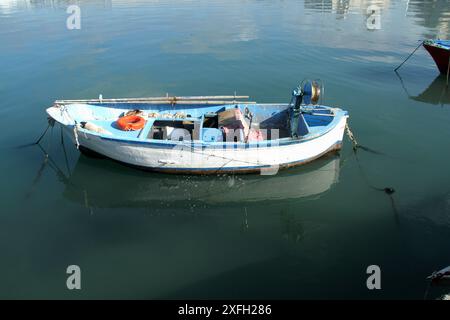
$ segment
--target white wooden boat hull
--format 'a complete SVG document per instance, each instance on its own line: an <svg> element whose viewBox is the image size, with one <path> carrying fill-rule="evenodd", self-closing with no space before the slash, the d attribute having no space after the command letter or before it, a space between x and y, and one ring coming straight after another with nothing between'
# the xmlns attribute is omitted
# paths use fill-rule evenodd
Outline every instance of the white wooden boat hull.
<svg viewBox="0 0 450 320"><path fill-rule="evenodd" d="M117 161L140 168L157 171L176 173L184 173L211 174L221 172L260 172L264 174L275 174L279 169L304 164L320 157L327 153L341 148L347 117L343 116L336 125L327 132L314 138L306 140L280 140L264 142L252 147L241 147L231 144L226 146L200 144L187 141L167 143L157 143L146 141L139 142L106 137L85 131L78 131L76 140L72 126L63 126L74 143L78 143L81 149L87 149Z"/></svg>

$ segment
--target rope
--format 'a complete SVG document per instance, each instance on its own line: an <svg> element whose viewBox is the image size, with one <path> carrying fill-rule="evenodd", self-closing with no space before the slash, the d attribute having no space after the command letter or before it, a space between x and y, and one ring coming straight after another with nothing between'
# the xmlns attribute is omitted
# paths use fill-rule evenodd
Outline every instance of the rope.
<svg viewBox="0 0 450 320"><path fill-rule="evenodd" d="M47 119L48 121L48 125L47 127L37 140L34 144L38 144L40 143L40 142L44 137L48 131L49 128L51 127L53 129L55 122L56 121L52 118L48 117ZM34 145L33 144L29 144L32 145Z"/></svg>
<svg viewBox="0 0 450 320"><path fill-rule="evenodd" d="M347 135L352 143L353 145L353 150L356 150L358 148L358 144L355 137L350 128L348 124L348 122L346 122L345 130L346 130Z"/></svg>
<svg viewBox="0 0 450 320"><path fill-rule="evenodd" d="M432 281L433 280L431 280L427 282L427 287L426 287L424 295L423 300L427 300L428 294Z"/></svg>
<svg viewBox="0 0 450 320"><path fill-rule="evenodd" d="M374 154L380 155L384 155L384 153L365 146L359 144L356 139L347 122L345 128L347 135L351 141L353 145L353 150L356 152L357 149L361 149Z"/></svg>
<svg viewBox="0 0 450 320"><path fill-rule="evenodd" d="M49 152L50 152L52 144L53 132L54 127L52 126L51 130L50 131L50 138L49 136L48 140L47 151L48 149L47 156Z"/></svg>
<svg viewBox="0 0 450 320"><path fill-rule="evenodd" d="M356 161L361 175L368 186L369 187L377 191L382 191L388 195L390 199L392 208L394 212L396 220L398 224L398 211L394 199L392 195L395 193L395 189L391 187L387 187L381 188L373 185L369 180L362 167L357 154L357 149L360 148L366 151L372 152L370 148L363 147L358 144L356 139L349 126L346 122L346 132L349 138L353 144L353 149Z"/></svg>
<svg viewBox="0 0 450 320"><path fill-rule="evenodd" d="M50 167L55 172L57 176L64 184L69 185L70 183L68 179L64 173L59 167L49 154L50 149L53 138L53 131L55 122L54 119L49 118L49 124L39 138L35 143L29 145L37 145L44 155L44 160L35 177L32 183L29 192L25 195L27 199L32 196L33 191L40 180L46 166ZM48 151L44 149L40 142L46 134L51 126L51 133L49 138L48 136L48 143L47 147ZM70 176L70 168L68 162L67 155L65 151L64 142L62 132L62 126L61 129L61 143L63 146L64 154L68 171Z"/></svg>
<svg viewBox="0 0 450 320"><path fill-rule="evenodd" d="M30 198L34 191L37 184L40 180L45 168L47 164L49 159L47 154L45 154L44 160L41 165L37 172L37 173L31 184L31 186L28 192L25 194L25 198L28 199Z"/></svg>
<svg viewBox="0 0 450 320"><path fill-rule="evenodd" d="M75 123L73 133L74 131L74 138L76 143L76 147L78 150L80 145L79 143L78 136L77 123Z"/></svg>
<svg viewBox="0 0 450 320"><path fill-rule="evenodd" d="M47 163L51 169L52 168L54 170L60 180L65 184L70 184L69 179L59 167L57 164L52 158L41 145L38 145L38 146L44 154L47 159L48 159Z"/></svg>
<svg viewBox="0 0 450 320"><path fill-rule="evenodd" d="M49 117L47 120L48 120L48 125L41 135L39 137L36 142L24 144L17 147L19 149L28 147L36 145L40 143L41 141L45 136L48 131L49 128L54 126L55 122L55 120Z"/></svg>
<svg viewBox="0 0 450 320"><path fill-rule="evenodd" d="M66 151L64 141L63 128L61 124L60 127L60 135L61 143L63 150L65 161L65 162L69 176L71 175L71 172L68 160L67 152Z"/></svg>
<svg viewBox="0 0 450 320"><path fill-rule="evenodd" d="M47 127L38 139L34 144L39 144L40 142L46 134L51 125L50 122Z"/></svg>
<svg viewBox="0 0 450 320"><path fill-rule="evenodd" d="M411 96L406 87L402 78L398 72L396 70L395 73L399 79L400 81L400 83L403 89L408 97L412 97Z"/></svg>
<svg viewBox="0 0 450 320"><path fill-rule="evenodd" d="M424 42L425 41L421 41L420 43L407 58L398 66L393 70L396 71L411 57L419 48Z"/></svg>

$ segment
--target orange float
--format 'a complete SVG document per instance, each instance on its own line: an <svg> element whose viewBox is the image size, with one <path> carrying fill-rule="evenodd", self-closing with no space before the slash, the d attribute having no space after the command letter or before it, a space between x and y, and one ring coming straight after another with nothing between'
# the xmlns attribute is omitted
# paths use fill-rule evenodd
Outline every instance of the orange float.
<svg viewBox="0 0 450 320"><path fill-rule="evenodd" d="M122 117L117 120L117 125L121 130L128 131L133 131L142 129L145 125L145 119L139 116L131 115L130 116L126 116Z"/></svg>

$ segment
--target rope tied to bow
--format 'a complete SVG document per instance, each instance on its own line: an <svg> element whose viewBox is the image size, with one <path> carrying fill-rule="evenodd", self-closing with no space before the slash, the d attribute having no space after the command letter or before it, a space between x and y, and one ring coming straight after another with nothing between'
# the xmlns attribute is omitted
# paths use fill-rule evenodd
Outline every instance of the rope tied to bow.
<svg viewBox="0 0 450 320"><path fill-rule="evenodd" d="M78 125L79 124L75 123L73 131L74 135L74 137L76 144L76 148L79 149L80 143L79 145L78 134Z"/></svg>

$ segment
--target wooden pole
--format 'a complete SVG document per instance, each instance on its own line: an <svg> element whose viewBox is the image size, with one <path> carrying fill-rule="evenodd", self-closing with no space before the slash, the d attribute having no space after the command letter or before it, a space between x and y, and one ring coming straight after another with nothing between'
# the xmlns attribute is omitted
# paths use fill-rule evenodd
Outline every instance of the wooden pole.
<svg viewBox="0 0 450 320"><path fill-rule="evenodd" d="M95 102L113 103L126 102L130 103L134 102L167 101L178 103L181 101L202 101L207 100L211 101L218 100L228 100L232 101L238 99L248 99L250 96L191 96L171 97L168 96L164 97L159 97L137 98L129 98L99 99L85 99L63 100L58 100L54 103L80 103Z"/></svg>
<svg viewBox="0 0 450 320"><path fill-rule="evenodd" d="M112 104L132 104L141 105L139 104L160 105L165 104L172 105L176 104L193 105L212 105L235 104L253 104L257 103L253 101L217 100L156 100L152 100L148 101L142 100L129 100L119 101L115 99L104 99L101 101L97 99L92 100L58 100L54 103L62 105L67 104L84 103Z"/></svg>

